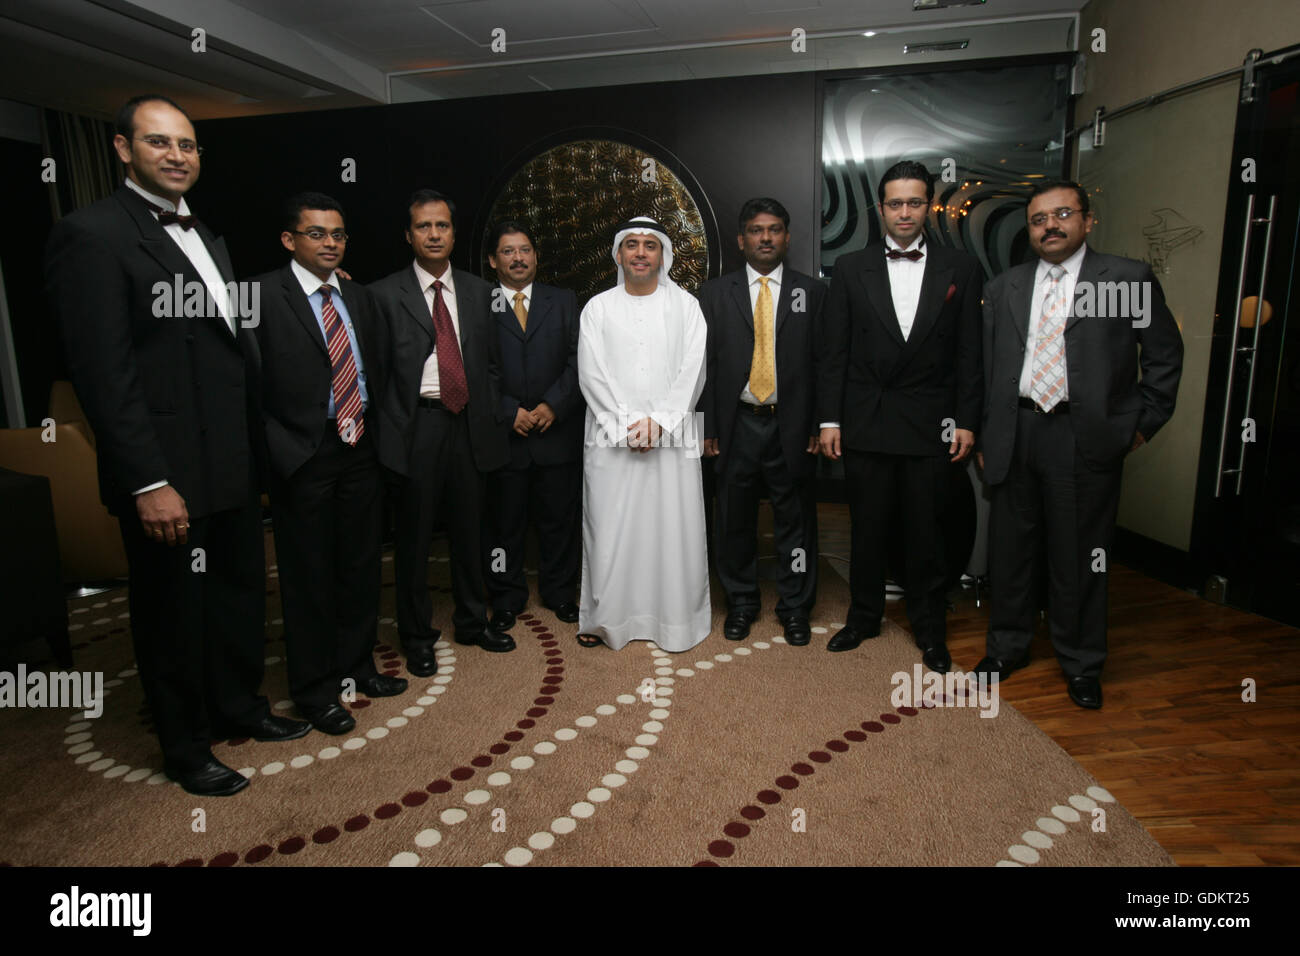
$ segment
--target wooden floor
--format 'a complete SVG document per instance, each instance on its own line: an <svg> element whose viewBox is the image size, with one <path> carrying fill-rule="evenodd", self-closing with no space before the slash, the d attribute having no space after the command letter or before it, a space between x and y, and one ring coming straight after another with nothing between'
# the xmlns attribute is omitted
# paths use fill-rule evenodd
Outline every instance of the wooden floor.
<svg viewBox="0 0 1300 956"><path fill-rule="evenodd" d="M1109 654L1103 678L1104 707L1098 711L1081 710L1068 699L1060 669L1043 627L1034 640L1031 665L1002 684L1001 699L1017 708L1091 773L1133 813L1180 865L1300 865L1300 630L1260 617L1217 605L1118 566L1111 572ZM973 591L954 594L955 610L949 615L949 643L956 669L970 669L984 654L988 604L977 607ZM848 556L846 508L821 505L822 553ZM886 615L907 628L903 603L891 601ZM1244 679L1256 682L1256 702L1242 701Z"/></svg>

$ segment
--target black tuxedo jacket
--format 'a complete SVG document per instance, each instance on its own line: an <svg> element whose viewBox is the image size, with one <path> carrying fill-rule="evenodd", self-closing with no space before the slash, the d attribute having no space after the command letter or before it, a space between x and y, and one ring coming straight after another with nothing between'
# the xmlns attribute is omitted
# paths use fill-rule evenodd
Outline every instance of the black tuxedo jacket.
<svg viewBox="0 0 1300 956"><path fill-rule="evenodd" d="M498 416L509 442L511 468L525 468L531 461L543 466L582 460L585 403L578 385L577 356L579 321L575 293L534 281L526 331L522 330L513 309L513 299L498 285L492 286L495 324L501 353L500 408ZM532 409L544 400L554 410L557 419L544 433L534 428L526 438L512 431L518 408Z"/></svg>
<svg viewBox="0 0 1300 956"><path fill-rule="evenodd" d="M1149 440L1173 414L1182 365L1183 348L1180 332L1151 269L1144 262L1087 250L1075 286L1075 301L1065 331L1069 418L1082 458L1098 466L1109 466L1126 455L1137 431ZM983 310L983 341L986 389L981 445L985 481L996 485L1006 478L1014 449L1020 380L1024 360L1038 259L1009 269L994 279L985 290ZM1079 298L1086 286L1115 282L1149 283L1149 315L1144 319L1079 314Z"/></svg>
<svg viewBox="0 0 1300 956"><path fill-rule="evenodd" d="M409 464L423 367L434 348L435 334L429 309L411 264L368 287L387 325L392 354L382 406L385 418L380 447L381 462L397 473L411 477ZM491 308L491 286L468 272L453 269L462 356L470 398L465 410L475 467L484 473L505 465L509 454L505 432L499 427L500 391L499 383L500 349Z"/></svg>
<svg viewBox="0 0 1300 956"><path fill-rule="evenodd" d="M307 297L289 265L253 280L260 283L261 313L256 332L262 358L262 402L269 462L275 476L285 481L314 455L329 430L335 427L326 417L334 378L324 338ZM368 406L363 414L364 428L379 449L384 427L381 411L389 358L387 329L367 289L350 280L340 279L341 295L352 322L366 379Z"/></svg>
<svg viewBox="0 0 1300 956"><path fill-rule="evenodd" d="M984 275L978 262L970 255L926 241L924 272L916 315L909 335L905 341L893 306L885 244L881 241L838 258L825 308L818 379L818 420L840 423L842 446L854 450L914 456L947 455L952 438L943 422L951 418L953 427L978 431L982 396L980 298Z"/></svg>
<svg viewBox="0 0 1300 956"><path fill-rule="evenodd" d="M110 197L64 217L52 230L46 250L46 291L62 337L70 375L96 439L101 499L113 515L134 515L133 491L165 479L183 498L191 519L246 505L261 480L255 443L249 439L261 428L258 401L259 351L254 333L237 318L235 335L220 315L185 316L172 299L176 283L203 282L196 269L135 192L123 185ZM226 282L234 278L224 243L201 224L195 226Z"/></svg>
<svg viewBox="0 0 1300 956"><path fill-rule="evenodd" d="M811 475L816 458L806 452L809 437L819 433L815 413L814 371L816 330L820 322L827 290L824 283L784 265L781 286L775 309L775 346L777 393L777 415L783 449L792 476L797 480ZM707 368L706 383L697 410L704 412L705 437L719 439L719 454L714 465L719 475L724 472L738 410L737 404L749 378L754 352L753 314L745 268L706 282L697 293L708 327Z"/></svg>

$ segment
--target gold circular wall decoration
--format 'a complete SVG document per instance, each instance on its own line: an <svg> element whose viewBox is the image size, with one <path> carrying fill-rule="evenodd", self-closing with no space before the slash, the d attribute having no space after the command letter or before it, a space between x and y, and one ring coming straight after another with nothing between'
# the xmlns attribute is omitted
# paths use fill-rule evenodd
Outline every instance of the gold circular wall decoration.
<svg viewBox="0 0 1300 956"><path fill-rule="evenodd" d="M709 276L709 248L703 217L689 190L670 167L646 151L614 140L584 139L553 146L526 163L506 183L492 204L485 228L502 219L515 218L528 224L539 256L539 280L575 292L580 303L613 286L617 276L612 254L614 227L632 217L650 215L667 228L675 259L669 275L682 287L694 293Z"/></svg>

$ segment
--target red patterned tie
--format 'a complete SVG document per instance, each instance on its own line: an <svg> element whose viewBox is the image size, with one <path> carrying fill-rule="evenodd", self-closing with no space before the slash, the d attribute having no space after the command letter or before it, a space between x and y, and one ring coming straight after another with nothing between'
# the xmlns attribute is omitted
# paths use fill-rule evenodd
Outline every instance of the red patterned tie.
<svg viewBox="0 0 1300 956"><path fill-rule="evenodd" d="M448 309L442 297L443 282L435 280L433 287L435 291L432 309L432 319L436 336L440 394L443 405L454 414L460 413L468 402L468 390L458 338Z"/></svg>
<svg viewBox="0 0 1300 956"><path fill-rule="evenodd" d="M327 347L332 368L332 384L338 432L343 442L354 446L364 432L364 424L356 363L346 330L332 302L330 285L323 285L320 290L322 297L322 315Z"/></svg>

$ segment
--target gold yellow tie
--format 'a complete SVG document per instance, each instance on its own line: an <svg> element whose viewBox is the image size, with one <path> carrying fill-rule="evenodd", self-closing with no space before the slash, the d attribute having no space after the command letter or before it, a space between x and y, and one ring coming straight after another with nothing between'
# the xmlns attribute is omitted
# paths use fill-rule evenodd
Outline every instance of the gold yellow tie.
<svg viewBox="0 0 1300 956"><path fill-rule="evenodd" d="M766 402L775 390L775 375L773 305L771 292L768 286L769 277L760 277L761 288L757 300L754 316L754 350L749 381L750 391L760 403Z"/></svg>
<svg viewBox="0 0 1300 956"><path fill-rule="evenodd" d="M527 313L524 303L524 293L520 292L516 292L513 297L514 306L513 308L522 330L526 331Z"/></svg>

